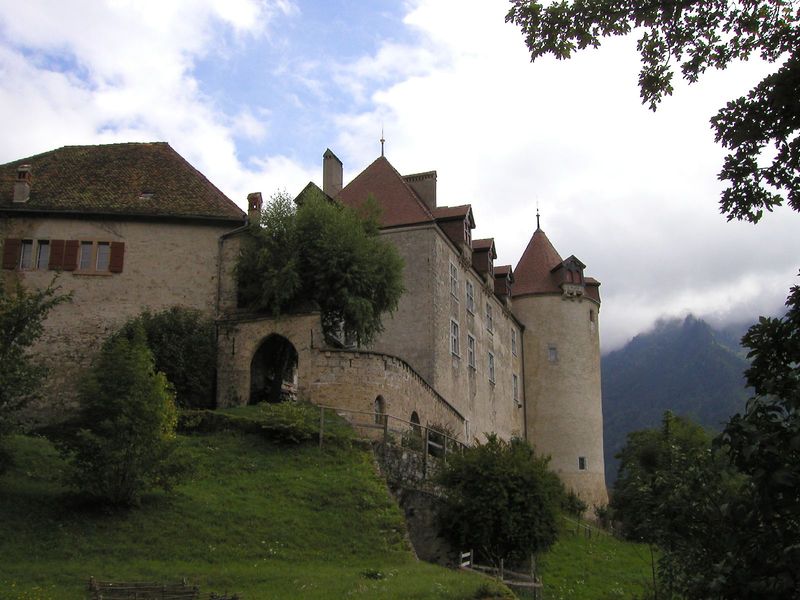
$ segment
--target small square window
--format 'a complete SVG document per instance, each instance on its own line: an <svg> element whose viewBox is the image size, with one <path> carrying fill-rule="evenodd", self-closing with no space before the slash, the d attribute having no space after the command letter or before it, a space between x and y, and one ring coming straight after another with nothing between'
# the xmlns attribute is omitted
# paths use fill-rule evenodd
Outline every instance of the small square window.
<svg viewBox="0 0 800 600"><path fill-rule="evenodd" d="M578 456L578 466L579 470L586 470L587 468L587 461L586 457L582 456Z"/></svg>
<svg viewBox="0 0 800 600"><path fill-rule="evenodd" d="M558 362L558 351L556 345L548 345L548 361L552 363Z"/></svg>

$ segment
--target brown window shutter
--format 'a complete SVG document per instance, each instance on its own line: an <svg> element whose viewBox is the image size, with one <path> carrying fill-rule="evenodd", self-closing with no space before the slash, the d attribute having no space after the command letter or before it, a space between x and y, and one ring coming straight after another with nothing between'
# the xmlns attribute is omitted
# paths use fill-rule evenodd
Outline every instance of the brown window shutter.
<svg viewBox="0 0 800 600"><path fill-rule="evenodd" d="M20 239L7 238L4 243L3 254L3 269L15 269L19 266L21 244L22 240Z"/></svg>
<svg viewBox="0 0 800 600"><path fill-rule="evenodd" d="M113 273L120 273L123 271L124 253L124 242L111 242L110 247L109 271Z"/></svg>
<svg viewBox="0 0 800 600"><path fill-rule="evenodd" d="M49 270L59 270L63 268L64 262L65 240L51 240L50 246L50 254L48 266Z"/></svg>
<svg viewBox="0 0 800 600"><path fill-rule="evenodd" d="M67 240L64 247L63 264L63 270L68 271L73 271L77 268L78 260L79 240Z"/></svg>

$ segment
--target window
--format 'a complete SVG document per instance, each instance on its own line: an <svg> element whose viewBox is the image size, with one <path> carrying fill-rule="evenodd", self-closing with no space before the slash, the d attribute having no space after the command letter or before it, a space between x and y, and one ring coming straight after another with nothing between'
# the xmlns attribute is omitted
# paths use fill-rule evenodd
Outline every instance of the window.
<svg viewBox="0 0 800 600"><path fill-rule="evenodd" d="M450 279L450 288L451 294L457 298L458 296L458 269L456 265L451 262L449 265Z"/></svg>
<svg viewBox="0 0 800 600"><path fill-rule="evenodd" d="M558 362L558 354L557 347L554 345L549 345L548 348L548 361L552 363Z"/></svg>
<svg viewBox="0 0 800 600"><path fill-rule="evenodd" d="M596 329L596 324L595 311L592 309L589 310L590 332L594 333Z"/></svg>
<svg viewBox="0 0 800 600"><path fill-rule="evenodd" d="M474 314L474 309L475 305L474 300L474 286L471 281L466 281L466 307L468 312Z"/></svg>
<svg viewBox="0 0 800 600"><path fill-rule="evenodd" d="M517 334L516 330L512 326L511 333L511 349L512 355L516 356L517 354Z"/></svg>
<svg viewBox="0 0 800 600"><path fill-rule="evenodd" d="M521 406L519 399L518 376L516 374L512 374L512 395L514 403L518 406Z"/></svg>
<svg viewBox="0 0 800 600"><path fill-rule="evenodd" d="M468 334L468 366L475 370L475 338L470 334Z"/></svg>
<svg viewBox="0 0 800 600"><path fill-rule="evenodd" d="M469 219L468 218L464 220L464 239L467 245L471 245L471 231Z"/></svg>
<svg viewBox="0 0 800 600"><path fill-rule="evenodd" d="M95 245L91 242L80 242L79 261L79 270L90 270L92 263L93 246Z"/></svg>
<svg viewBox="0 0 800 600"><path fill-rule="evenodd" d="M416 411L412 411L410 419L413 434L417 436L421 436L422 432L420 424L420 419Z"/></svg>
<svg viewBox="0 0 800 600"><path fill-rule="evenodd" d="M29 270L33 268L33 240L22 240L21 245L19 268L23 270Z"/></svg>
<svg viewBox="0 0 800 600"><path fill-rule="evenodd" d="M37 249L36 268L39 270L45 270L48 268L50 255L50 244L49 240L39 240Z"/></svg>
<svg viewBox="0 0 800 600"><path fill-rule="evenodd" d="M495 362L493 353L489 352L488 355L488 377L490 382L493 383L495 382Z"/></svg>
<svg viewBox="0 0 800 600"><path fill-rule="evenodd" d="M379 394L374 401L375 424L384 425L386 421L386 404L384 398Z"/></svg>
<svg viewBox="0 0 800 600"><path fill-rule="evenodd" d="M459 324L451 319L450 324L450 331L451 353L456 356L460 356L459 337Z"/></svg>
<svg viewBox="0 0 800 600"><path fill-rule="evenodd" d="M586 470L587 468L587 461L586 457L582 456L578 456L578 466L579 470Z"/></svg>
<svg viewBox="0 0 800 600"><path fill-rule="evenodd" d="M486 307L486 327L489 332L493 332L493 312L491 304L487 300Z"/></svg>
<svg viewBox="0 0 800 600"><path fill-rule="evenodd" d="M95 271L109 271L110 248L110 244L107 242L98 242L96 250L96 256Z"/></svg>

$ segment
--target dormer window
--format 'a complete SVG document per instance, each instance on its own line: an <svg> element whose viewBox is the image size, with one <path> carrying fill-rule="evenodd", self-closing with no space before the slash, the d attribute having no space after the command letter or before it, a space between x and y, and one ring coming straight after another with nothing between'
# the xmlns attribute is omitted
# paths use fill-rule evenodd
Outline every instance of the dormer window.
<svg viewBox="0 0 800 600"><path fill-rule="evenodd" d="M471 244L471 229L469 220L468 218L464 220L464 239L466 244L469 245Z"/></svg>

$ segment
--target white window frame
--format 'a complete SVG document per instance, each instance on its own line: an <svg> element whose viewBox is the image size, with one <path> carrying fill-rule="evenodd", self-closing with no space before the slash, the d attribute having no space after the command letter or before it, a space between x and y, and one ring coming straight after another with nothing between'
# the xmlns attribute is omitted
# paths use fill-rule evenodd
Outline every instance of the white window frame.
<svg viewBox="0 0 800 600"><path fill-rule="evenodd" d="M31 270L35 268L34 245L33 240L27 239L21 239L19 263L18 265L20 270Z"/></svg>
<svg viewBox="0 0 800 600"><path fill-rule="evenodd" d="M467 280L465 284L466 288L466 309L470 314L474 314L475 305L474 296L474 286L471 281Z"/></svg>
<svg viewBox="0 0 800 600"><path fill-rule="evenodd" d="M488 352L488 378L490 383L495 384L495 357L492 352Z"/></svg>
<svg viewBox="0 0 800 600"><path fill-rule="evenodd" d="M517 406L521 406L521 403L519 399L519 380L517 374L512 374L512 397L514 402Z"/></svg>
<svg viewBox="0 0 800 600"><path fill-rule="evenodd" d="M475 357L476 343L475 337L472 334L468 333L468 343L467 347L468 353L468 366L474 370L476 369Z"/></svg>
<svg viewBox="0 0 800 600"><path fill-rule="evenodd" d="M457 357L460 357L460 331L458 322L452 319L450 321L450 342L451 354Z"/></svg>
<svg viewBox="0 0 800 600"><path fill-rule="evenodd" d="M49 265L50 249L51 249L49 240L39 240L37 246L36 258L35 261L36 269L41 270L47 270Z"/></svg>
<svg viewBox="0 0 800 600"><path fill-rule="evenodd" d="M453 296L458 298L458 267L452 262L449 263L450 285L450 291Z"/></svg>
<svg viewBox="0 0 800 600"><path fill-rule="evenodd" d="M487 299L486 306L486 326L487 330L491 333L494 331L493 326L494 325L493 320L493 311L491 303Z"/></svg>

